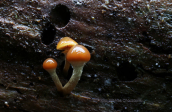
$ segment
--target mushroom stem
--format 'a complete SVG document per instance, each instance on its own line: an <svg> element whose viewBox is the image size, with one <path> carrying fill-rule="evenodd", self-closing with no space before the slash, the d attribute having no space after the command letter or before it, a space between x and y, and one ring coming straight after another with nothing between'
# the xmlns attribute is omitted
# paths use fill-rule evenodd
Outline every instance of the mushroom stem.
<svg viewBox="0 0 172 112"><path fill-rule="evenodd" d="M63 91L63 88L61 83L56 73L56 69L50 69L46 71L51 75L51 76L55 84L58 91L61 92Z"/></svg>
<svg viewBox="0 0 172 112"><path fill-rule="evenodd" d="M83 68L85 64L81 65L83 66L72 65L73 69L73 73L70 79L67 83L63 88L63 93L64 95L69 94L70 94L73 89L75 88L78 83L78 81L79 81L82 74Z"/></svg>
<svg viewBox="0 0 172 112"><path fill-rule="evenodd" d="M66 76L67 76L70 65L71 64L67 61L66 56L65 54L65 62L63 70L63 72L65 75Z"/></svg>

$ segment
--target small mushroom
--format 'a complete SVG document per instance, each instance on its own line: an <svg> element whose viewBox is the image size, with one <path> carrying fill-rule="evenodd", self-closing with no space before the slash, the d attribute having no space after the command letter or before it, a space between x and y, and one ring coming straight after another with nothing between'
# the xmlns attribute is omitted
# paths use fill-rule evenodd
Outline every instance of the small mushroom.
<svg viewBox="0 0 172 112"><path fill-rule="evenodd" d="M90 60L91 56L89 51L84 46L80 45L76 45L72 47L68 52L66 56L67 61L72 65L73 69L73 73L70 79L67 83L63 88L63 93L64 95L68 94L72 93L71 92L76 86L78 82L79 81L82 74L83 68L86 63Z"/></svg>
<svg viewBox="0 0 172 112"><path fill-rule="evenodd" d="M78 44L78 43L71 38L69 37L64 37L62 38L61 38L57 45L56 49L59 50L65 50L61 53L64 53L65 57L65 63L63 71L65 74L66 76L68 74L68 70L70 66L70 64L66 59L66 55L69 49L74 46Z"/></svg>
<svg viewBox="0 0 172 112"><path fill-rule="evenodd" d="M53 58L47 58L43 63L43 67L51 76L56 86L58 91L61 92L62 92L63 88L61 83L56 73L57 63Z"/></svg>

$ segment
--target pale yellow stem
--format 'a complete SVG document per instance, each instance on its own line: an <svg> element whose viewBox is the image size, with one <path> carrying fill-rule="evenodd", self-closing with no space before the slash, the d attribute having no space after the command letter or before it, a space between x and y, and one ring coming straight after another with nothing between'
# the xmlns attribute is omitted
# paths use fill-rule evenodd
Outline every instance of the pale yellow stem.
<svg viewBox="0 0 172 112"><path fill-rule="evenodd" d="M79 81L82 74L84 63L83 66L73 66L73 73L70 79L67 83L63 88L63 94L65 95L70 94L73 89L75 88L78 83L78 81Z"/></svg>
<svg viewBox="0 0 172 112"><path fill-rule="evenodd" d="M56 73L56 69L49 69L51 70L47 70L47 71L51 76L55 84L58 91L61 92L63 91L63 88L61 83Z"/></svg>

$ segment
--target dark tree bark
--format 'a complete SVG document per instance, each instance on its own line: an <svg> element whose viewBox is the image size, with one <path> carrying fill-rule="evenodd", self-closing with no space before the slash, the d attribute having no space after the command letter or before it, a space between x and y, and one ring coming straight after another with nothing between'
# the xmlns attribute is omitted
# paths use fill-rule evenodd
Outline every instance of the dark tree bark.
<svg viewBox="0 0 172 112"><path fill-rule="evenodd" d="M171 110L172 78L172 10L172 4L171 0L62 0L18 0L1 0L0 3L0 111L8 112L36 112L40 111L44 112L51 111L65 112L86 111L97 111L101 112L106 111L156 111L160 110L165 112ZM56 50L56 45L60 39L66 36L71 37L80 44L87 47L91 54L91 59L84 68L82 77L72 94L68 96L61 96L58 92L50 76L42 67L42 63L46 58L51 57L58 61L57 73L63 85L68 81L72 73L72 68L70 68L69 73L67 77L63 76L64 55L59 51Z"/></svg>

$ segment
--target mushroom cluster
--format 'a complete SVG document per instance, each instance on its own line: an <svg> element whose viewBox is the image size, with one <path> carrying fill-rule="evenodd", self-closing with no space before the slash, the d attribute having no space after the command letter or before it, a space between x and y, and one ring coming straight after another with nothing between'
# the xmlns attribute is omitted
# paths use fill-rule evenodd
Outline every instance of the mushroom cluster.
<svg viewBox="0 0 172 112"><path fill-rule="evenodd" d="M69 37L65 37L61 39L57 45L56 49L59 50L64 50L63 52L65 55L65 65L63 70L66 75L70 66L70 64L71 64L73 68L73 72L71 77L67 83L63 87L56 73L57 62L54 59L50 58L46 59L43 64L43 68L50 74L57 88L57 90L65 95L70 94L71 92L76 86L81 77L84 65L90 60L91 56L88 50L88 49L81 45L78 45L78 43Z"/></svg>

